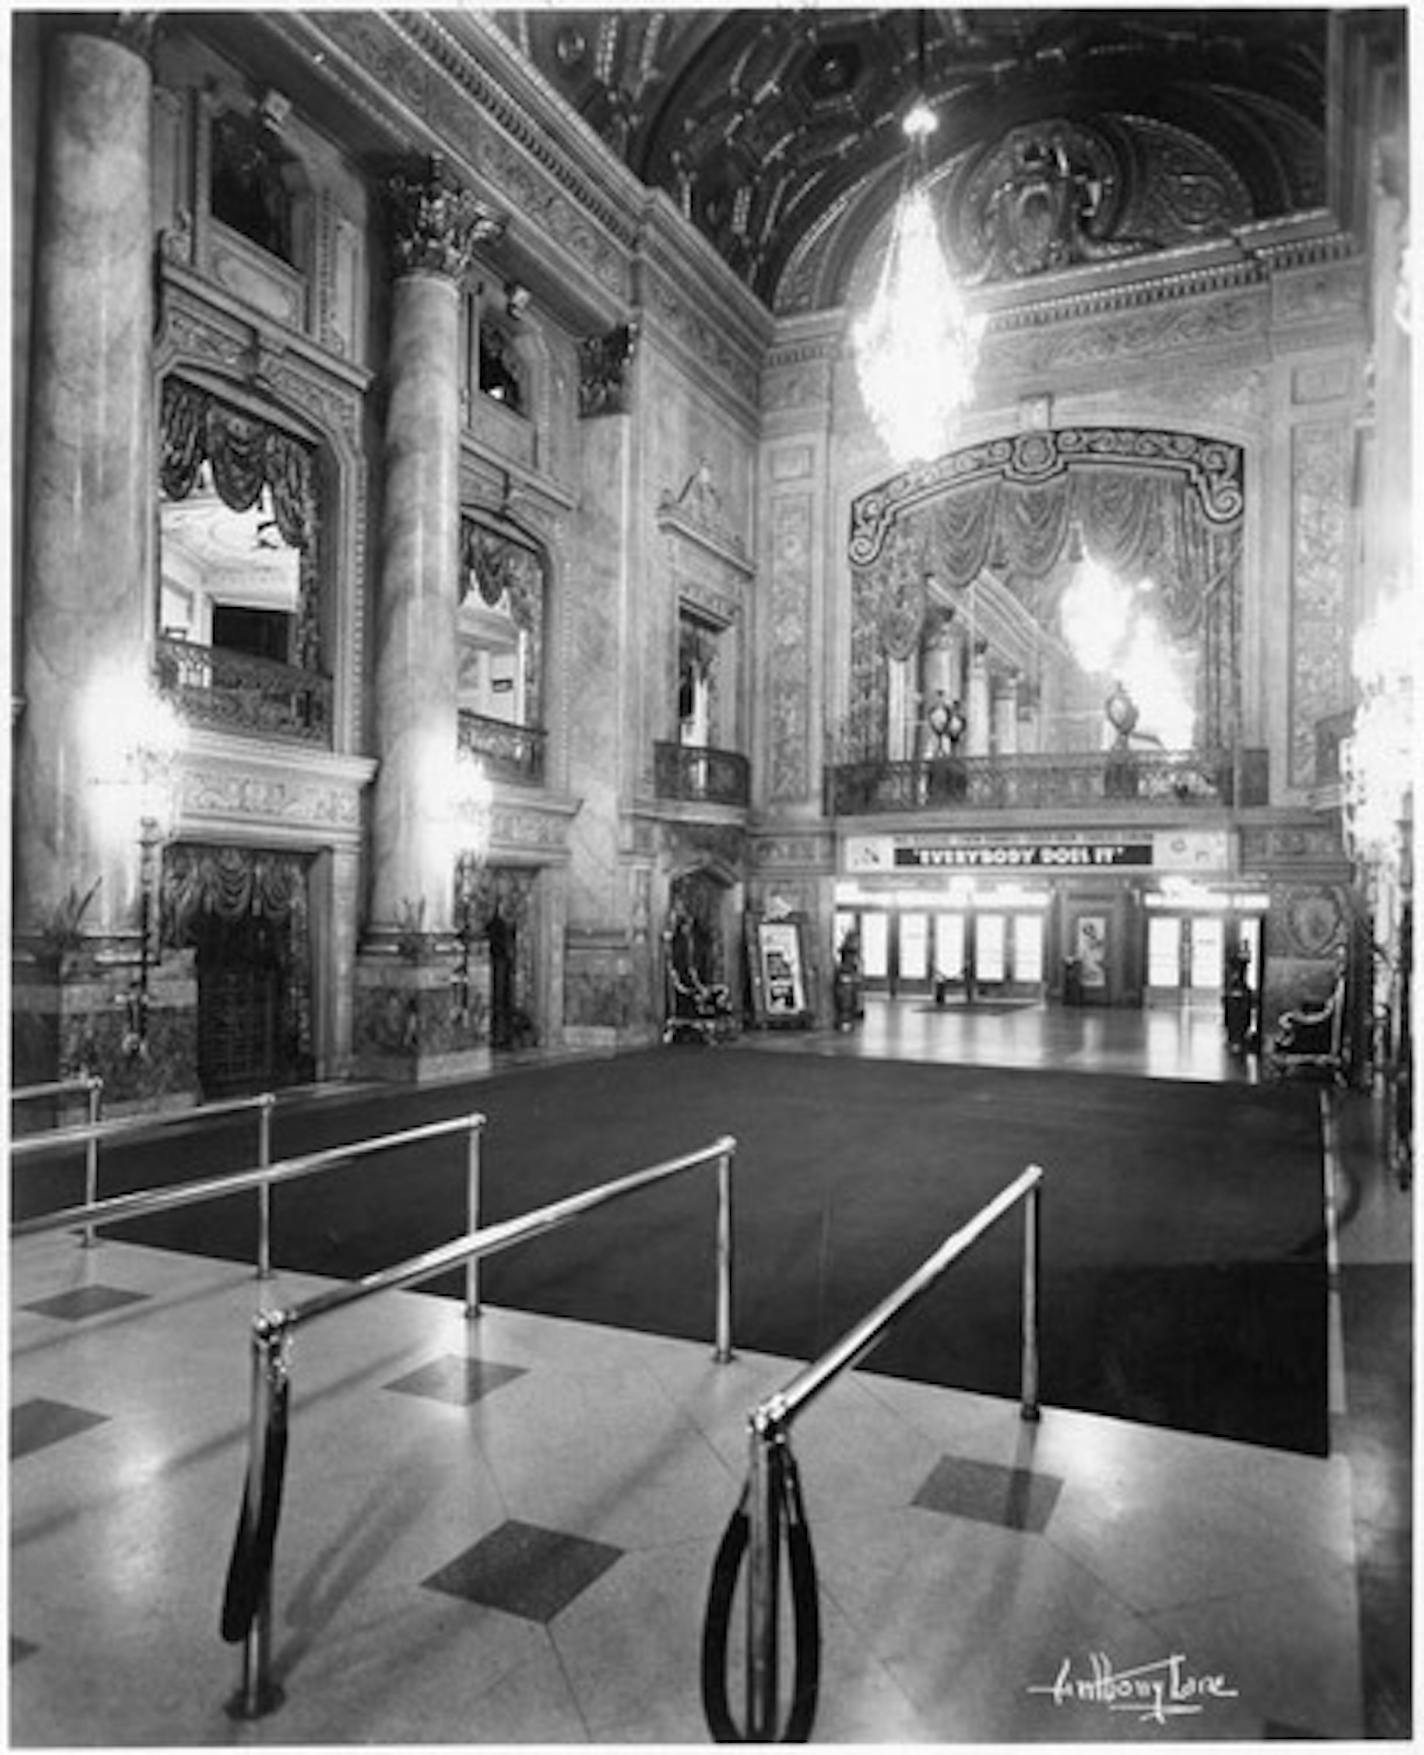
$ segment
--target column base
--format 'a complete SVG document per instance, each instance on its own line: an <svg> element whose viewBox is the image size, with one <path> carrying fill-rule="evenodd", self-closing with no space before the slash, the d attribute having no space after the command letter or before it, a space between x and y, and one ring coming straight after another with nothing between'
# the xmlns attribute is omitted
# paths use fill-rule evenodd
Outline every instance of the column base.
<svg viewBox="0 0 1424 1755"><path fill-rule="evenodd" d="M105 1114L189 1107L200 1101L197 1068L197 987L191 956L179 953L149 972L146 1005L140 998L135 969L104 965L83 956L42 963L17 955L12 971L11 1012L12 1034L11 1078L14 1088L95 1075L104 1081L103 1106Z"/></svg>
<svg viewBox="0 0 1424 1755"><path fill-rule="evenodd" d="M393 1083L417 1083L474 1076L490 1069L488 967L473 961L461 979L447 958L417 962L391 955L383 946L368 949L358 958L356 976L355 1062L358 1075Z"/></svg>

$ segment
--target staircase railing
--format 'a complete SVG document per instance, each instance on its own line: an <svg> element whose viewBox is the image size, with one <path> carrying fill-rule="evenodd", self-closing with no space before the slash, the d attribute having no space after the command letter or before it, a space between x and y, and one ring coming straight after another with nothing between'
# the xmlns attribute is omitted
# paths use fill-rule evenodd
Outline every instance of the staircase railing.
<svg viewBox="0 0 1424 1755"><path fill-rule="evenodd" d="M471 1271L481 1259L528 1241L583 1214L686 1171L715 1163L718 1171L718 1207L715 1248L716 1272L715 1362L724 1364L732 1358L731 1315L733 1253L731 1168L737 1145L733 1136L723 1136L705 1148L632 1173L459 1238L413 1258L318 1293L290 1308L260 1311L253 1320L249 1458L237 1531L226 1582L221 1622L224 1640L244 1646L241 1685L227 1708L233 1717L257 1718L275 1709L284 1698L271 1673L272 1577L286 1459L291 1340L297 1329L337 1310L383 1292L419 1284L464 1263L467 1276L467 1314L479 1310Z"/></svg>
<svg viewBox="0 0 1424 1755"><path fill-rule="evenodd" d="M1028 1422L1039 1420L1038 1323L1041 1167L1031 1166L941 1245L905 1281L827 1351L749 1413L751 1462L747 1482L718 1554L709 1595L703 1647L703 1695L708 1722L716 1741L806 1741L813 1723L819 1684L819 1606L813 1554L788 1434L794 1421L834 1379L869 1353L897 1319L931 1290L943 1274L1021 1201L1025 1205L1022 1287L1021 1417ZM727 1699L726 1664L731 1602L742 1559L749 1567L746 1592L746 1707L744 1731L733 1722ZM778 1648L780 1632L780 1557L784 1536L788 1550L796 1634L796 1671L787 1724L778 1737Z"/></svg>

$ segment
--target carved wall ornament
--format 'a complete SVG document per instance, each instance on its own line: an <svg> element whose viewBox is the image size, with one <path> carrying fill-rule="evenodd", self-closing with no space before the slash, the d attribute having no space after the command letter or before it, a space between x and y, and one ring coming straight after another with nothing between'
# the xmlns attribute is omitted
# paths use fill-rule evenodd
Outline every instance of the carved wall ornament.
<svg viewBox="0 0 1424 1755"><path fill-rule="evenodd" d="M393 254L398 275L416 272L436 273L459 281L469 272L476 248L499 239L505 230L505 219L454 180L441 156L433 155L421 171L395 173L387 179L384 188Z"/></svg>
<svg viewBox="0 0 1424 1755"><path fill-rule="evenodd" d="M1061 118L1013 129L991 150L970 164L957 182L953 207L959 222L953 243L968 283L1018 278L1117 256L1140 253L1157 241L1122 232L1125 178L1112 145L1097 131Z"/></svg>
<svg viewBox="0 0 1424 1755"><path fill-rule="evenodd" d="M659 527L706 548L722 562L729 563L743 576L750 575L752 568L742 536L732 525L708 460L703 457L677 494L666 489L660 498L657 511Z"/></svg>
<svg viewBox="0 0 1424 1755"><path fill-rule="evenodd" d="M581 419L628 413L630 407L632 371L637 342L637 324L625 323L604 335L584 339L579 342L579 412Z"/></svg>

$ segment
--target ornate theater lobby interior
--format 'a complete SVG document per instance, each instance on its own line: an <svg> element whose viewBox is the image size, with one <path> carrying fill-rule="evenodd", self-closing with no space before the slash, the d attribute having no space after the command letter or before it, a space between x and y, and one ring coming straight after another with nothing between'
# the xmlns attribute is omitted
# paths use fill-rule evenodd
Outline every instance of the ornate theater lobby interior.
<svg viewBox="0 0 1424 1755"><path fill-rule="evenodd" d="M747 1411L796 1372L798 1362L740 1351L724 1366L702 1345L492 1307L470 1324L456 1302L405 1290L354 1305L293 1346L287 1488L276 1546L272 1660L283 1703L254 1722L232 1717L241 1653L219 1639L220 1603L246 1463L250 1317L257 1306L290 1305L322 1283L290 1274L258 1287L249 1268L108 1240L93 1250L54 1232L12 1245L10 1735L16 1746L370 1743L630 1743L707 1741L699 1684L703 1619L714 1555L748 1467ZM1380 1411L1380 1360L1342 1325L1340 1289L1357 1269L1408 1271L1411 1199L1376 1165L1369 1096L1351 1094L1328 1129L1324 1183L1341 1272L1332 1277L1331 1456L1316 1459L1046 1406L1040 1425L1024 1424L1014 1403L897 1380L864 1366L837 1382L796 1427L796 1450L820 1575L823 1658L816 1742L1242 1741L1408 1735L1408 1413ZM856 1033L748 1037L727 1052L894 1053L950 1059L1038 1054L1085 1067L1164 1072L1168 1029L1151 1018L937 1014L875 1002ZM1211 1077L1212 1033L1177 1020L1174 1076ZM1102 1686L1103 1666L1164 1684L1123 1698ZM742 1619L732 1620L732 1704L741 1714Z"/></svg>

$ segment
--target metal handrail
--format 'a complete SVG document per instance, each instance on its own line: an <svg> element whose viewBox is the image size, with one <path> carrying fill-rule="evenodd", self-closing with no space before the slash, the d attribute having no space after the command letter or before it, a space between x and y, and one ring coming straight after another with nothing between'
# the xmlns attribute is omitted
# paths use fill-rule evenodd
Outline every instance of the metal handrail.
<svg viewBox="0 0 1424 1755"><path fill-rule="evenodd" d="M379 1293L416 1284L465 1262L467 1270L483 1258L528 1241L579 1216L670 1177L715 1162L718 1172L715 1363L724 1364L731 1360L732 1218L731 1166L736 1150L736 1138L726 1135L697 1151L650 1166L470 1234L358 1279L326 1289L289 1308L260 1311L253 1319L249 1460L231 1579L241 1569L262 1569L261 1580L244 1580L255 1606L242 1636L243 1659L241 1685L229 1708L235 1717L255 1718L272 1709L282 1698L269 1677L273 1559L285 1442L291 1340L296 1328ZM479 1311L467 1276L467 1314ZM264 1528L268 1552L259 1554Z"/></svg>
<svg viewBox="0 0 1424 1755"><path fill-rule="evenodd" d="M47 1097L59 1096L69 1093L87 1092L92 1099L95 1092L102 1093L104 1080L96 1074L57 1080L26 1087L12 1089L9 1094L11 1104Z"/></svg>
<svg viewBox="0 0 1424 1755"><path fill-rule="evenodd" d="M934 1286L944 1272L1020 1201L1026 1202L1022 1288L1023 1331L1020 1416L1027 1421L1038 1421L1038 1285L1042 1167L1031 1165L968 1223L949 1236L918 1269L819 1358L805 1367L782 1389L763 1400L748 1416L751 1439L747 1605L746 1742L774 1741L777 1709L778 1568L781 1504L775 1489L771 1453L776 1446L787 1446L790 1425L834 1378L860 1360L882 1339L892 1323Z"/></svg>
<svg viewBox="0 0 1424 1755"><path fill-rule="evenodd" d="M271 1164L265 1160L256 1167L168 1187L149 1189L60 1209L11 1223L11 1239L66 1228L81 1221L87 1224L112 1223L203 1203L255 1189L259 1195L258 1278L271 1278L270 1191L273 1186L332 1169L377 1151L424 1141L467 1129L470 1135L469 1194L472 1215L478 1211L478 1138L486 1118L478 1113L427 1124L399 1133L354 1142Z"/></svg>
<svg viewBox="0 0 1424 1755"><path fill-rule="evenodd" d="M97 1075L85 1075L12 1090L10 1097L12 1104L44 1097L60 1096L81 1091L87 1094L89 1136L86 1140L85 1199L93 1201L97 1195L98 1159L98 1138L92 1131L99 1126L104 1080ZM75 1133L68 1129L55 1129L45 1134L25 1136L52 1145L56 1140L75 1139ZM89 1226L80 1237L84 1247L93 1247L96 1241L93 1229ZM12 1154L16 1145L23 1142L11 1142Z"/></svg>
<svg viewBox="0 0 1424 1755"><path fill-rule="evenodd" d="M271 1117L277 1099L271 1092L253 1096L228 1099L195 1108L186 1108L161 1115L143 1114L99 1120L97 1098L91 1093L89 1123L30 1136L10 1142L11 1161L37 1156L45 1152L83 1143L86 1149L85 1200L81 1206L62 1210L68 1223L103 1205L98 1200L98 1148L100 1141L164 1128L182 1122L205 1121L254 1109L258 1110L258 1162L261 1169L269 1167L271 1155ZM266 1189L259 1191L260 1215L258 1276L270 1277L270 1258L267 1246L270 1218ZM80 1238L85 1247L94 1247L98 1241L92 1219L84 1224ZM60 1228L59 1223L35 1225L34 1221L24 1221L11 1229L12 1237L27 1228L47 1229Z"/></svg>

